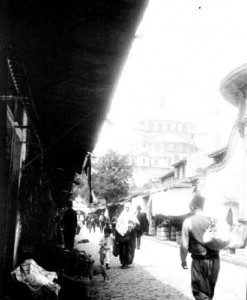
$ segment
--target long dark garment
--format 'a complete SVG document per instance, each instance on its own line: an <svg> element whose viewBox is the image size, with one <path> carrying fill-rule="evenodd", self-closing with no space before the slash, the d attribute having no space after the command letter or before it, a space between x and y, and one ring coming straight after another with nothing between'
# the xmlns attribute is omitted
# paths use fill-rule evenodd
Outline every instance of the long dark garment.
<svg viewBox="0 0 247 300"><path fill-rule="evenodd" d="M62 224L64 228L64 240L66 248L67 248L70 250L72 250L74 245L74 240L76 232L77 222L77 213L71 208L69 208L69 209L65 211L62 222Z"/></svg>
<svg viewBox="0 0 247 300"><path fill-rule="evenodd" d="M136 244L136 233L134 229L133 231L129 232L128 232L123 236L121 236L116 230L116 240L119 244L119 258L122 265L127 266L132 264L134 259Z"/></svg>
<svg viewBox="0 0 247 300"><path fill-rule="evenodd" d="M211 258L209 259L194 259L192 260L191 271L191 281L192 291L195 299L198 300L209 300L213 299L215 286L216 284L220 268L220 259L218 258Z"/></svg>
<svg viewBox="0 0 247 300"><path fill-rule="evenodd" d="M64 229L64 241L66 248L69 248L67 249L72 250L74 246L75 231L73 230L68 230Z"/></svg>

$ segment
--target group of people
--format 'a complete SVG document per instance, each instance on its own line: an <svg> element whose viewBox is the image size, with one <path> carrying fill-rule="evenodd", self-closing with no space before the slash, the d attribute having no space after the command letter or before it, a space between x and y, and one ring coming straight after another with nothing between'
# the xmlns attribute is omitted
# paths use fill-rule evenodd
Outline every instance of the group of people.
<svg viewBox="0 0 247 300"><path fill-rule="evenodd" d="M110 254L112 250L113 246L117 247L117 254L119 257L122 269L128 268L133 262L135 253L135 249L140 249L141 241L141 237L147 229L148 225L148 221L146 217L146 214L141 212L141 206L137 206L137 212L134 212L130 203L126 203L122 212L115 220L115 226L113 226L113 231L109 228L106 227L104 231L104 237L100 241L100 247L101 263L103 262L102 257L102 253L105 254L106 262L105 261L107 270L110 266Z"/></svg>
<svg viewBox="0 0 247 300"><path fill-rule="evenodd" d="M126 203L122 212L120 215L116 214L112 219L112 227L102 212L99 218L99 223L100 231L105 234L100 241L100 247L101 263L106 264L106 268L110 269L110 259L113 246L117 246L120 261L122 269L128 268L133 262L135 251L135 249L140 249L141 243L141 237L146 230L147 232L148 222L145 213L141 212L141 206L137 206L137 211L133 211L130 203ZM68 201L67 209L64 213L59 225L63 228L64 246L71 251L73 249L75 236L78 232L77 228L78 226L78 214L73 208L73 201ZM96 219L94 215L89 215L86 219L86 224L90 232L95 229L96 223Z"/></svg>
<svg viewBox="0 0 247 300"><path fill-rule="evenodd" d="M214 250L207 247L203 241L204 234L211 223L211 218L203 214L205 198L199 195L195 195L190 203L190 207L191 215L183 222L180 246L180 251L181 265L183 269L188 269L187 262L187 256L190 252L192 258L191 271L191 286L193 295L196 300L209 300L213 299L216 284L220 268L219 250ZM148 222L145 213L141 213L141 208L139 205L136 212L133 211L130 203L126 203L123 210L113 223L116 225L111 228L105 224L103 216L101 219L101 232L104 231L104 235L99 242L100 248L100 259L102 266L105 262L107 270L110 268L111 255L113 247L117 247L121 268L125 269L132 265L136 249L140 249L141 243L141 237L147 229ZM63 227L64 243L69 250L73 250L74 238L76 233L77 221L77 214L72 207L72 201L68 201L68 208L64 213L61 223Z"/></svg>
<svg viewBox="0 0 247 300"><path fill-rule="evenodd" d="M110 223L108 218L104 215L104 212L102 212L99 217L97 214L93 213L88 214L86 218L86 226L89 231L89 233L94 232L96 231L96 227L98 227L100 228L100 232L102 233L105 226L106 226Z"/></svg>
<svg viewBox="0 0 247 300"><path fill-rule="evenodd" d="M207 247L203 242L203 236L207 229L211 223L211 218L203 214L205 198L197 194L196 194L191 201L189 206L191 213L190 217L186 218L183 223L180 250L181 265L183 269L188 269L187 262L187 257L188 253L191 253L192 260L191 269L191 286L193 295L196 300L209 300L213 299L216 284L220 268L219 250L214 250ZM146 219L145 214L141 212L141 207L137 206L137 214L132 211L130 203L126 203L122 212L117 219L114 236L109 229L105 229L104 236L100 242L100 253L105 255L106 261L106 268L110 269L110 253L114 243L118 245L119 257L122 269L128 268L133 262L135 253L135 249L140 249L141 241L141 237L146 227ZM104 263L101 255L101 263Z"/></svg>

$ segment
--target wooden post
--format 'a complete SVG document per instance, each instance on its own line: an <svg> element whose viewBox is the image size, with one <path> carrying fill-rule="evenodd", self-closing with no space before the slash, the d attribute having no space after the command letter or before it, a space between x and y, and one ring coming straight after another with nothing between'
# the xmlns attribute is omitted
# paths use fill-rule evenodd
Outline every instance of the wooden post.
<svg viewBox="0 0 247 300"><path fill-rule="evenodd" d="M4 298L3 297L3 293L4 282L6 267L6 244L7 238L6 234L7 228L6 229L7 203L7 189L6 166L6 148L7 126L7 105L6 101L5 101L0 98L0 242L0 289L0 299ZM4 44L0 44L0 97L5 91L7 76L7 65L6 52L7 50Z"/></svg>
<svg viewBox="0 0 247 300"><path fill-rule="evenodd" d="M7 57L7 40L8 36L7 15L7 0L1 1L0 18L0 299L4 299L4 290L6 279L6 252L7 232L6 228L7 210L7 175L6 177L7 169L6 155L7 121L7 105L6 101L2 100L2 95L6 95L7 89L8 72Z"/></svg>

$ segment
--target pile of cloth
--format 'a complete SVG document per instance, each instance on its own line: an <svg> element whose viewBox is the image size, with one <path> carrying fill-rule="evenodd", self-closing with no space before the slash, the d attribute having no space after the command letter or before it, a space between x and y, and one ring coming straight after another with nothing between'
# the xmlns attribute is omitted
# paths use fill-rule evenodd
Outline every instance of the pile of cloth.
<svg viewBox="0 0 247 300"><path fill-rule="evenodd" d="M11 273L12 277L17 281L22 283L28 287L32 295L41 295L45 293L52 295L54 299L58 299L58 295L61 287L56 281L58 278L56 272L51 272L44 269L40 266L32 259L27 259L21 264L13 271Z"/></svg>

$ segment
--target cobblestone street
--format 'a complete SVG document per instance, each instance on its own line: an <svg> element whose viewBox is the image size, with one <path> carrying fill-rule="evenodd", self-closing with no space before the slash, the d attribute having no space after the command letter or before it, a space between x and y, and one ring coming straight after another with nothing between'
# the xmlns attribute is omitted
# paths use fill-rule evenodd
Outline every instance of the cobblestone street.
<svg viewBox="0 0 247 300"><path fill-rule="evenodd" d="M134 264L129 268L124 270L120 268L119 258L112 257L111 269L107 270L110 280L104 282L101 275L95 276L93 282L98 292L93 299L131 299L142 299L146 300L157 299L169 299L174 300L178 299L183 300L193 299L190 288L190 269L184 271L180 265L179 252L178 248L162 243L156 241L152 238L147 237L143 237L142 240L141 250L136 250L135 255ZM223 300L246 299L245 291L246 291L247 268L223 261L221 261L221 269L218 282L216 287L214 300ZM99 247L98 245L101 235L98 227L95 233L89 234L84 226L80 233L76 238L77 241L83 238L88 238L90 242L86 244L76 244L76 248L83 250L92 255L95 260L95 265L100 264L98 251ZM188 265L190 265L190 259L188 259Z"/></svg>

